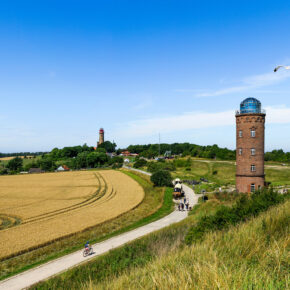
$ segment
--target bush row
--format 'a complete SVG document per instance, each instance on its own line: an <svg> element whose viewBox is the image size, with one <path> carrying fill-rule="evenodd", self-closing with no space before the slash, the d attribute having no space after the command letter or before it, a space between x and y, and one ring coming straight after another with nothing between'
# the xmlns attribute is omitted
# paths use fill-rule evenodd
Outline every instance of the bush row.
<svg viewBox="0 0 290 290"><path fill-rule="evenodd" d="M226 228L231 225L234 225L238 223L246 220L251 217L257 216L261 212L267 210L270 206L275 205L281 202L290 195L283 195L279 194L271 189L264 189L264 190L255 192L249 198L246 194L239 199L233 207L222 206L214 215L206 215L200 219L196 226L191 227L187 234L185 238L185 243L190 244L202 240L204 236L207 232L217 230L221 230Z"/></svg>
<svg viewBox="0 0 290 290"><path fill-rule="evenodd" d="M152 173L156 172L160 170L164 170L173 171L176 169L175 165L171 162L164 162L160 161L156 162L152 161L154 162L148 162L147 166L147 170Z"/></svg>

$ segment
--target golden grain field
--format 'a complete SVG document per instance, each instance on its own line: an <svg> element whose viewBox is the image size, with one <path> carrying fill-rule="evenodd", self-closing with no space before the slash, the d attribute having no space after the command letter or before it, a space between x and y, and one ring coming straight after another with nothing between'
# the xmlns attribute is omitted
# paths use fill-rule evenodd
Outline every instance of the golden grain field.
<svg viewBox="0 0 290 290"><path fill-rule="evenodd" d="M2 157L1 156L0 161L8 161L17 157L24 159L25 156L12 156L8 157ZM35 156L26 156L26 158L31 159L35 158Z"/></svg>
<svg viewBox="0 0 290 290"><path fill-rule="evenodd" d="M105 170L101 171L86 171L55 173L19 176L4 176L0 177L0 259L34 248L60 238L83 230L116 217L125 212L137 206L144 199L144 192L141 186L135 181L128 176L120 172L111 170ZM1 224L10 220L11 226L1 230Z"/></svg>

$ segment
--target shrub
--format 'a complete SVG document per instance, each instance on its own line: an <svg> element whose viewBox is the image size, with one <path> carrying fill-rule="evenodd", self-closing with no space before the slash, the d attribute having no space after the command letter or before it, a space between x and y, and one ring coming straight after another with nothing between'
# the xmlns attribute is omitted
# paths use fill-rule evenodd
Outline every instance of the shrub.
<svg viewBox="0 0 290 290"><path fill-rule="evenodd" d="M4 175L8 174L8 170L5 168L1 169L0 170L0 175Z"/></svg>
<svg viewBox="0 0 290 290"><path fill-rule="evenodd" d="M160 164L159 164L155 162L148 162L147 170L152 173L157 171L160 170L161 167Z"/></svg>
<svg viewBox="0 0 290 290"><path fill-rule="evenodd" d="M139 159L135 162L133 167L136 168L138 168L143 167L147 165L147 161L145 159L141 158Z"/></svg>
<svg viewBox="0 0 290 290"><path fill-rule="evenodd" d="M162 164L162 169L165 170L172 171L176 170L176 169L175 165L171 162L164 162L166 163Z"/></svg>
<svg viewBox="0 0 290 290"><path fill-rule="evenodd" d="M227 201L234 201L238 199L239 198L245 194L243 193L238 193L234 191L235 192L225 192L227 191L220 192L218 191L214 193L214 198L218 199L219 200L224 202Z"/></svg>
<svg viewBox="0 0 290 290"><path fill-rule="evenodd" d="M191 244L198 241L202 239L207 232L215 230L221 230L228 227L230 225L234 225L239 222L244 221L251 217L256 216L261 212L267 210L270 206L275 205L281 202L290 195L281 195L271 189L267 190L266 190L256 192L249 197L247 195L243 195L236 203L232 208L223 206L212 216L205 216L200 219L196 226L192 227L187 234L185 240L187 244Z"/></svg>
<svg viewBox="0 0 290 290"><path fill-rule="evenodd" d="M152 174L151 179L151 180L155 186L172 186L172 179L171 175L168 171L164 170L159 170Z"/></svg>
<svg viewBox="0 0 290 290"><path fill-rule="evenodd" d="M17 157L12 159L8 162L7 167L8 169L12 171L16 171L14 172L21 170L23 164L23 160L19 157Z"/></svg>
<svg viewBox="0 0 290 290"><path fill-rule="evenodd" d="M122 168L122 164L116 163L115 163L112 165L112 169L117 169Z"/></svg>
<svg viewBox="0 0 290 290"><path fill-rule="evenodd" d="M184 170L188 171L191 171L191 168L189 167Z"/></svg>
<svg viewBox="0 0 290 290"><path fill-rule="evenodd" d="M149 162L147 168L149 172L153 173L160 170L174 171L176 169L174 164L171 162Z"/></svg>
<svg viewBox="0 0 290 290"><path fill-rule="evenodd" d="M212 175L217 175L218 171L216 170L215 169L212 173Z"/></svg>
<svg viewBox="0 0 290 290"><path fill-rule="evenodd" d="M119 156L115 156L111 158L108 162L109 165L112 165L113 168L118 168L122 167L124 161L123 157Z"/></svg>

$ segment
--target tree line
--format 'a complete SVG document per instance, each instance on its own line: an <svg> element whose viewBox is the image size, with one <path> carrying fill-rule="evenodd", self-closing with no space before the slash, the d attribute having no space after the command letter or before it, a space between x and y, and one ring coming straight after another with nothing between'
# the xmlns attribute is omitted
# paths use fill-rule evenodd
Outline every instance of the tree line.
<svg viewBox="0 0 290 290"><path fill-rule="evenodd" d="M270 152L266 152L265 155L265 161L271 161L286 162L290 162L290 152L285 152L281 149L279 150L274 150Z"/></svg>
<svg viewBox="0 0 290 290"><path fill-rule="evenodd" d="M116 150L116 144L109 141L107 141L95 148L86 144L82 145L66 147L61 149L55 148L50 153L36 152L6 153L0 153L0 157L16 157L6 162L0 162L0 174L13 174L22 171L29 171L30 168L39 168L45 171L55 171L59 165L65 165L72 169L95 168L99 167L110 166L115 168L120 167L123 163L123 157L117 156L111 158L107 153L115 152L120 155L122 149ZM159 148L159 144L135 145L131 145L126 148L129 152L139 154L140 157L144 157L150 159L159 156L159 150L161 155L165 155L166 151L171 151L171 155L177 155L197 157L212 159L229 160L235 160L237 151L226 148L221 148L217 145L212 145L204 146L188 143L176 143L170 144L162 143ZM281 149L265 153L265 161L290 162L290 152L285 152ZM166 168L167 164L156 163L148 164L148 167L152 173L158 169L173 171L176 167L180 166L176 162L172 163L172 168ZM24 164L23 159L17 156L40 156ZM139 167L144 166L142 159L134 166Z"/></svg>
<svg viewBox="0 0 290 290"><path fill-rule="evenodd" d="M160 154L164 155L166 151L171 151L171 155L179 155L197 157L213 159L218 158L216 159L229 160L234 160L236 156L235 150L231 150L226 148L221 148L217 145L212 145L204 146L188 143L177 143L169 144L164 143L160 144L136 145L132 145L128 146L127 150L133 153L138 153L141 157L152 158L159 156L159 150L160 148Z"/></svg>
<svg viewBox="0 0 290 290"><path fill-rule="evenodd" d="M213 145L204 146L188 143L178 143L168 144L164 143L160 145L160 155L164 155L166 151L171 151L171 155L177 155L197 157L204 158L212 159L229 160L236 160L236 150L232 150L227 148L222 148L215 144ZM149 158L153 158L159 156L159 144L149 144L145 145L131 145L126 148L132 153L138 153L142 157ZM270 152L265 152L265 161L290 162L290 152L285 152L281 149L279 150L274 150Z"/></svg>
<svg viewBox="0 0 290 290"><path fill-rule="evenodd" d="M26 152L10 153L1 153L0 151L0 158L9 157L13 157L22 156L26 157L27 156L37 156L42 155L48 152Z"/></svg>
<svg viewBox="0 0 290 290"><path fill-rule="evenodd" d="M10 160L6 163L1 163L0 168L0 174L14 174L18 173L22 171L28 171L32 168L39 168L44 171L48 171L49 172L54 171L61 165L66 165L70 169L76 170L79 169L83 169L103 167L109 166L114 168L118 168L122 166L123 162L123 157L119 156L115 156L111 158L107 153L110 153L114 151L116 147L116 144L109 141L107 141L95 148L84 144L83 146L79 146L65 147L61 149L55 148L50 152L42 155L38 158L24 164L23 159L19 157L16 157Z"/></svg>

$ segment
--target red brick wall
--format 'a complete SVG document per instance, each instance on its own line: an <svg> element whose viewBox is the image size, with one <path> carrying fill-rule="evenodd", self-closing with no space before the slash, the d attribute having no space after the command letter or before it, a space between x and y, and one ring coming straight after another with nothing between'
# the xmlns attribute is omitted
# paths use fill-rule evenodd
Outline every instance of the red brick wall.
<svg viewBox="0 0 290 290"><path fill-rule="evenodd" d="M258 189L258 186L264 187L264 138L265 114L242 114L240 115L236 115L236 161L237 165L236 170L236 188L238 192L250 192L250 187L251 183L255 183L255 188ZM256 165L256 171L254 172L251 171L251 165ZM255 129L255 137L251 137L251 129ZM251 155L251 149L253 148L256 150L255 155ZM242 131L242 137L239 137L239 131ZM242 153L240 156L239 151L240 147L242 149Z"/></svg>
<svg viewBox="0 0 290 290"><path fill-rule="evenodd" d="M236 176L236 188L238 191L239 192L250 192L251 190L251 185L252 183L255 184L255 188L258 189L260 188L258 187L264 187L264 177L254 177L240 176Z"/></svg>

